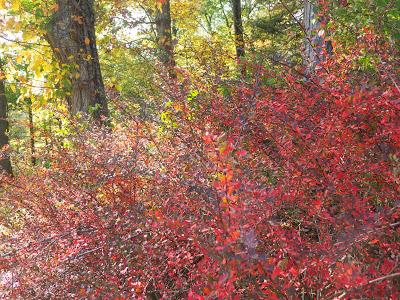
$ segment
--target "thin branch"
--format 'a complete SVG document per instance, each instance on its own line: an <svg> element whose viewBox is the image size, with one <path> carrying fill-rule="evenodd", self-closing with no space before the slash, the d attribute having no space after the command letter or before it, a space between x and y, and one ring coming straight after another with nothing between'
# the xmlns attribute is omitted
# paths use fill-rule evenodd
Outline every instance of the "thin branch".
<svg viewBox="0 0 400 300"><path fill-rule="evenodd" d="M388 279L393 278L399 276L400 276L400 272L396 272L398 273L394 273L378 278L374 279L369 281L368 284L372 284L378 282Z"/></svg>
<svg viewBox="0 0 400 300"><path fill-rule="evenodd" d="M22 46L37 46L50 47L49 45L45 44L31 42L27 42L11 39L7 37L3 36L5 35L0 35L0 39L1 38L7 41L18 44Z"/></svg>
<svg viewBox="0 0 400 300"><path fill-rule="evenodd" d="M388 279L393 278L399 276L400 276L400 272L395 273L391 274L385 276L374 279L369 281L365 284L362 285L356 288L362 288L360 287L375 283ZM345 297L349 292L350 291L344 291L343 293L336 297L335 294L332 299L341 299ZM351 289L352 290L355 288Z"/></svg>
<svg viewBox="0 0 400 300"><path fill-rule="evenodd" d="M226 14L223 4L221 0L219 0L219 2L221 9L223 13L226 24L226 25L231 32L231 29L232 25L230 24L229 19Z"/></svg>

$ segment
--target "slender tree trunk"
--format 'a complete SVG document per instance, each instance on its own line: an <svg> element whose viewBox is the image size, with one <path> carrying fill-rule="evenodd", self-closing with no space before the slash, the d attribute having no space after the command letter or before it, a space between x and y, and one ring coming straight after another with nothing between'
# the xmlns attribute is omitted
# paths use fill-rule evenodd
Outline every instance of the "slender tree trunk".
<svg viewBox="0 0 400 300"><path fill-rule="evenodd" d="M326 59L326 55L333 55L333 49L331 41L327 40L322 36L319 35L318 32L321 28L321 21L316 15L315 11L315 7L310 0L304 0L304 19L305 39L305 43L304 60L308 73L314 70L316 65L325 59Z"/></svg>
<svg viewBox="0 0 400 300"><path fill-rule="evenodd" d="M28 109L29 127L30 139L31 157L31 162L32 166L35 166L36 164L36 152L35 145L34 126L33 120L32 103L30 99L29 99L28 105Z"/></svg>
<svg viewBox="0 0 400 300"><path fill-rule="evenodd" d="M10 175L12 175L12 168L9 156L7 147L9 146L9 140L7 135L9 124L8 125L7 108L7 100L5 92L5 84L3 79L0 79L0 151L3 151L0 154L0 171L4 171Z"/></svg>
<svg viewBox="0 0 400 300"><path fill-rule="evenodd" d="M173 52L172 32L170 0L164 0L156 12L156 16L155 20L157 35L157 40L159 49L159 53L160 61L169 69L170 77L177 77L173 69L175 65L174 53Z"/></svg>
<svg viewBox="0 0 400 300"><path fill-rule="evenodd" d="M314 70L315 65L319 62L317 45L316 40L316 34L315 32L319 26L318 21L315 16L315 8L313 4L312 4L310 0L304 0L304 18L305 40L304 60L308 71Z"/></svg>
<svg viewBox="0 0 400 300"><path fill-rule="evenodd" d="M71 75L71 81L72 85L71 94L67 99L70 112L73 116L79 112L87 113L91 112L95 119L101 120L102 116L108 117L109 114L107 104L105 90L100 68L98 53L96 44L95 27L94 0L57 0L58 10L52 17L51 21L49 22L46 37L55 55L61 64L66 64L72 66L74 70Z"/></svg>
<svg viewBox="0 0 400 300"><path fill-rule="evenodd" d="M240 72L244 77L246 73L246 68L242 61L245 55L245 50L244 31L242 19L242 15L241 0L231 0L233 16L234 33L235 37L236 58L238 62L238 65L240 69Z"/></svg>
<svg viewBox="0 0 400 300"><path fill-rule="evenodd" d="M236 54L237 59L239 60L243 58L245 54L244 27L243 29L242 16L241 0L231 0L232 2L233 21L234 27L235 40Z"/></svg>

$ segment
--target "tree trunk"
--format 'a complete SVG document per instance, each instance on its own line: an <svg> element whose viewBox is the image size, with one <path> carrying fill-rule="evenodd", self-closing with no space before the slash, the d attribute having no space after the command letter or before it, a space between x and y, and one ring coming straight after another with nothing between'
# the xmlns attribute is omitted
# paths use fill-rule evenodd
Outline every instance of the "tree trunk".
<svg viewBox="0 0 400 300"><path fill-rule="evenodd" d="M327 40L322 36L320 36L318 32L321 28L321 24L320 19L316 17L315 11L315 7L310 0L304 0L304 20L305 38L305 42L304 61L307 68L307 72L310 72L314 70L316 65L325 59L326 59L326 55L333 55L333 49L331 41ZM326 51L324 54L324 50Z"/></svg>
<svg viewBox="0 0 400 300"><path fill-rule="evenodd" d="M244 30L242 20L242 15L241 0L231 0L232 9L233 15L233 20L235 39L236 57L238 61L240 67L240 71L243 76L245 75L246 71L246 67L241 62L245 55L245 51Z"/></svg>
<svg viewBox="0 0 400 300"><path fill-rule="evenodd" d="M28 99L28 108L29 126L30 139L31 157L31 162L32 166L35 166L36 164L36 155L35 142L34 129L33 116L32 107L32 103L30 99Z"/></svg>
<svg viewBox="0 0 400 300"><path fill-rule="evenodd" d="M314 5L308 0L304 0L304 18L305 40L305 48L304 55L305 65L307 66L307 70L310 71L314 69L315 65L319 62L318 55L315 33L316 30L319 26L317 21L315 17Z"/></svg>
<svg viewBox="0 0 400 300"><path fill-rule="evenodd" d="M71 94L67 99L70 113L75 116L78 112L89 113L90 111L96 120L101 120L102 116L108 117L109 114L107 104L105 90L100 68L98 53L96 44L95 29L94 0L57 0L58 7L58 11L53 15L48 27L46 37L56 57L61 64L66 64L72 66L74 70L71 75L71 81L72 85Z"/></svg>
<svg viewBox="0 0 400 300"><path fill-rule="evenodd" d="M10 160L7 147L9 146L9 140L7 134L9 125L7 115L7 99L5 93L5 87L4 80L0 78L0 150L5 152L0 153L0 171L4 171L10 175L12 175L12 169Z"/></svg>
<svg viewBox="0 0 400 300"><path fill-rule="evenodd" d="M304 0L304 19L305 41L304 62L306 66L308 73L312 72L317 64L326 59L326 57L333 54L333 49L331 41L325 39L325 37L321 36L318 31L321 29L321 24L322 18L317 18L315 11L315 7L310 0Z"/></svg>
<svg viewBox="0 0 400 300"><path fill-rule="evenodd" d="M242 15L241 0L232 0L232 5L233 19L234 29L235 39L236 55L237 59L240 59L244 57L245 53L245 49L244 32L242 20Z"/></svg>
<svg viewBox="0 0 400 300"><path fill-rule="evenodd" d="M157 9L155 21L157 34L157 41L159 49L159 54L160 60L169 70L171 77L177 77L173 69L175 65L174 55L173 53L172 32L171 17L170 0L165 0L160 4L160 8Z"/></svg>

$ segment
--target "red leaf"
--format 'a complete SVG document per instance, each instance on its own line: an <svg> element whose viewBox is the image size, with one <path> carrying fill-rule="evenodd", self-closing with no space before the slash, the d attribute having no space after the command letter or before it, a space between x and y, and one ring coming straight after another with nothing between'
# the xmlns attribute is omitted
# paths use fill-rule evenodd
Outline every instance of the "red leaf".
<svg viewBox="0 0 400 300"><path fill-rule="evenodd" d="M278 267L275 267L275 268L272 273L271 275L271 279L273 280L277 277L285 273Z"/></svg>

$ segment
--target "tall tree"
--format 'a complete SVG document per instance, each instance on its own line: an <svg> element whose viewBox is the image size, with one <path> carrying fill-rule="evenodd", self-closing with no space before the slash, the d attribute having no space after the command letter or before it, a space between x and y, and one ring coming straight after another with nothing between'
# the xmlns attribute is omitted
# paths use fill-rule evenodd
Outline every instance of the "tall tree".
<svg viewBox="0 0 400 300"><path fill-rule="evenodd" d="M4 79L0 78L0 151L9 146L9 140L7 134L9 125L8 121L7 110L7 98L5 92L5 86ZM0 160L0 171L4 171L10 175L12 175L12 168L9 156L7 150L1 153ZM0 68L2 67L0 61Z"/></svg>
<svg viewBox="0 0 400 300"><path fill-rule="evenodd" d="M234 25L235 43L237 59L241 59L245 54L245 50L244 31L242 19L242 13L241 0L232 0L233 23Z"/></svg>
<svg viewBox="0 0 400 300"><path fill-rule="evenodd" d="M71 95L67 97L70 112L73 116L79 112L89 113L91 108L95 108L92 113L95 119L99 120L103 116L109 115L104 85L101 73L97 48L96 44L95 27L94 0L57 0L58 9L54 14L49 22L46 37L55 55L61 64L67 64L75 68L71 75L72 90Z"/></svg>
<svg viewBox="0 0 400 300"><path fill-rule="evenodd" d="M36 158L35 139L35 130L33 120L33 116L32 103L31 99L27 99L28 112L29 124L29 134L30 138L31 158L31 162L32 166L35 166L36 164Z"/></svg>
<svg viewBox="0 0 400 300"><path fill-rule="evenodd" d="M309 0L304 0L304 29L306 38L305 39L305 51L304 56L306 65L309 72L312 71L317 64L326 58L327 55L332 55L333 49L332 42L326 38L318 32L321 28L321 24L324 20L326 22L329 20L324 17L317 17L315 12L316 8Z"/></svg>
<svg viewBox="0 0 400 300"><path fill-rule="evenodd" d="M245 52L244 30L243 26L242 17L242 13L241 0L231 0L233 16L233 20L235 39L236 57L239 62L244 58ZM240 71L243 76L246 73L246 69L244 65L240 65Z"/></svg>
<svg viewBox="0 0 400 300"><path fill-rule="evenodd" d="M325 59L326 59L326 55L332 55L333 51L332 44L330 40L325 39L323 35L318 32L321 28L321 23L325 19L322 17L317 17L316 12L316 6L312 4L311 0L304 0L304 19L305 41L305 50L304 57L308 72L312 71L318 63Z"/></svg>
<svg viewBox="0 0 400 300"><path fill-rule="evenodd" d="M304 55L305 63L307 67L308 71L311 71L319 61L318 56L317 42L317 38L315 34L315 30L319 27L319 25L315 16L315 7L310 0L304 0L304 19L305 41L305 46Z"/></svg>
<svg viewBox="0 0 400 300"><path fill-rule="evenodd" d="M171 9L170 0L165 0L158 4L160 5L157 8L155 21L157 34L157 40L160 53L159 57L162 63L168 67L170 71L170 75L175 76L173 70L174 65L175 67L175 61L173 52L172 33Z"/></svg>

